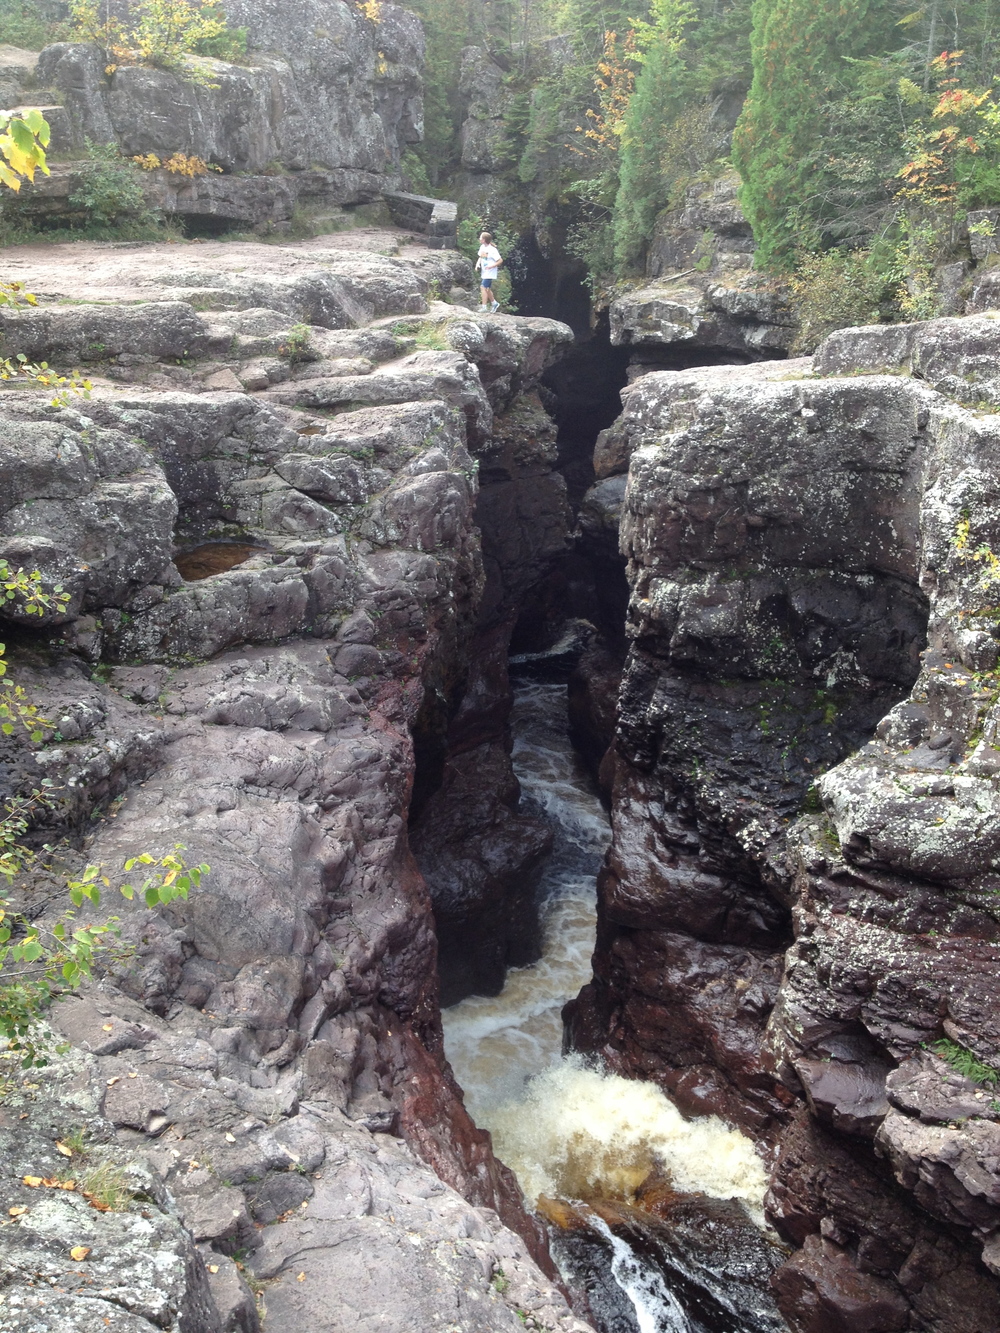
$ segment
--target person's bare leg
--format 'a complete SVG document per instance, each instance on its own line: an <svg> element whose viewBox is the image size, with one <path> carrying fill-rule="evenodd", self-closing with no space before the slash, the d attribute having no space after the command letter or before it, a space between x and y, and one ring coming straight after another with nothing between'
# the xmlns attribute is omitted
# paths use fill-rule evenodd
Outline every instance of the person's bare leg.
<svg viewBox="0 0 1000 1333"><path fill-rule="evenodd" d="M491 290L485 286L481 286L481 308L484 312L488 310L492 299Z"/></svg>

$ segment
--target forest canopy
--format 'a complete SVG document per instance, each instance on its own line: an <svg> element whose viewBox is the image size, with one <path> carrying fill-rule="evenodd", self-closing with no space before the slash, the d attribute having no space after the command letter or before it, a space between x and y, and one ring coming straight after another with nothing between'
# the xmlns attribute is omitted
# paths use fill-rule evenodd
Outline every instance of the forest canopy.
<svg viewBox="0 0 1000 1333"><path fill-rule="evenodd" d="M931 1L915 7L912 0L484 0L410 0L428 26L427 139L420 150L429 185L443 192L460 172L460 125L468 99L461 91L462 49L483 46L503 73L502 209L539 229L561 228L568 248L585 262L595 288L640 276L658 215L681 204L689 188L736 168L741 180L739 199L754 231L758 269L774 273L850 274L868 303L909 302L902 315L933 314L932 271L960 245L968 211L1000 205L1000 0Z"/></svg>

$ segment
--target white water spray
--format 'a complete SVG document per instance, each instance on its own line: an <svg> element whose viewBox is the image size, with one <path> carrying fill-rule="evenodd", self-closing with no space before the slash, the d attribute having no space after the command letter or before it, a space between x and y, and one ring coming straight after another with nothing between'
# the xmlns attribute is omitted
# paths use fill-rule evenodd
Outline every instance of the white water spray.
<svg viewBox="0 0 1000 1333"><path fill-rule="evenodd" d="M499 1156L513 1168L527 1197L534 1203L540 1195L563 1199L630 1198L646 1178L656 1170L666 1174L677 1193L702 1193L718 1199L738 1198L757 1222L763 1222L762 1204L766 1183L764 1167L750 1140L713 1115L686 1120L657 1086L588 1069L581 1059L571 1057L531 1080L520 1099L495 1107L488 1123Z"/></svg>
<svg viewBox="0 0 1000 1333"><path fill-rule="evenodd" d="M764 1168L750 1140L714 1116L687 1121L657 1086L599 1072L577 1057L562 1057L561 1007L590 980L596 921L596 875L610 838L610 825L589 777L568 740L564 686L532 683L515 690L514 765L524 793L543 806L556 831L555 847L540 888L544 956L533 966L510 971L501 996L469 998L443 1014L446 1050L475 1121L492 1132L498 1156L512 1168L532 1205L541 1195L568 1200L630 1200L647 1177L668 1178L673 1190L741 1201L753 1220L763 1224ZM690 1322L661 1274L634 1253L595 1213L587 1221L612 1250L612 1277L633 1306L640 1333L690 1333Z"/></svg>

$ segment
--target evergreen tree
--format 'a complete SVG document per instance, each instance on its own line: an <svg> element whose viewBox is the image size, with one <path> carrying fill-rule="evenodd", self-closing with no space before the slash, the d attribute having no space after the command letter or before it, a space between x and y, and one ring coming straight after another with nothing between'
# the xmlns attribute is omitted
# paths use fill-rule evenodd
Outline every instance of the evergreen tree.
<svg viewBox="0 0 1000 1333"><path fill-rule="evenodd" d="M743 179L740 200L753 228L762 267L789 267L803 223L817 194L820 167L814 154L834 99L838 96L849 73L848 59L893 48L895 16L883 0L754 0L752 38L753 82L734 137L733 160Z"/></svg>
<svg viewBox="0 0 1000 1333"><path fill-rule="evenodd" d="M654 0L650 22L637 24L636 31L643 51L641 69L624 119L619 166L619 186L615 205L614 242L616 265L620 272L637 265L651 236L656 215L667 205L672 182L663 169L663 156L668 129L682 108L689 82L683 56L685 30L696 18L695 10L687 0Z"/></svg>

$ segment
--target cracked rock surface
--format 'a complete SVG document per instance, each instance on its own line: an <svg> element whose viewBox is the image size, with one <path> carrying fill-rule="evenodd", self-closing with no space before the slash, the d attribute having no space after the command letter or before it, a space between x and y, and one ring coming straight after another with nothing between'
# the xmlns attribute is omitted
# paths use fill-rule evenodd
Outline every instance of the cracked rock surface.
<svg viewBox="0 0 1000 1333"><path fill-rule="evenodd" d="M41 921L60 908L60 869L99 861L118 884L126 856L183 847L212 871L190 899L156 911L115 899L127 952L99 982L51 1009L50 1020L70 1052L12 1082L3 1110L5 1207L4 1234L0 1329L226 1331L367 1328L582 1329L556 1286L540 1226L526 1214L515 1180L468 1118L442 1055L431 895L410 847L407 824L419 745L446 754L449 724L470 680L486 682L465 709L467 735L495 745L496 798L515 822L517 797L503 743L505 697L484 665L501 653L510 599L545 544L500 547L476 502L494 485L559 504L561 481L551 483L551 424L534 393L538 377L572 335L555 321L502 317L485 324L429 289L456 276L454 256L417 250L377 256L352 234L343 246L249 247L255 270L231 247L88 248L73 271L54 254L48 280L72 279L75 305L49 298L3 325L7 343L28 337L56 365L86 353L96 385L91 399L54 409L33 391L0 395L0 554L65 585L71 603L39 628L5 627L13 670L56 728L41 746L7 740L1 757L7 791L26 791L48 776L58 793L32 836L59 845L52 867L19 887L19 906ZM124 1171L132 1201L103 1213L86 1196L88 1173L104 1164ZM497 813L490 807L466 831L487 852ZM84 1147L68 1160L55 1145L82 1131ZM478 463L499 453L505 461L480 483Z"/></svg>
<svg viewBox="0 0 1000 1333"><path fill-rule="evenodd" d="M689 1113L718 1112L754 1134L771 1164L770 1218L798 1250L774 1278L782 1312L796 1332L860 1327L980 1333L1000 1320L1000 1159L997 1134L999 886L996 589L998 434L991 398L1000 336L990 314L897 327L841 330L819 349L813 362L647 374L626 390L624 414L598 444L598 476L629 475L621 505L621 545L630 562L629 648L614 747L613 845L602 873L595 979L569 1010L574 1041L628 1074L658 1080Z"/></svg>

